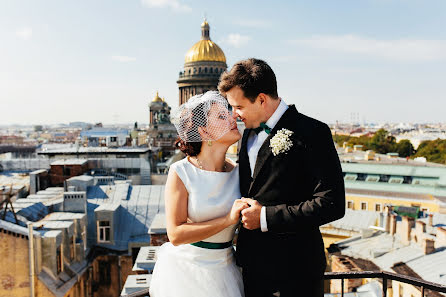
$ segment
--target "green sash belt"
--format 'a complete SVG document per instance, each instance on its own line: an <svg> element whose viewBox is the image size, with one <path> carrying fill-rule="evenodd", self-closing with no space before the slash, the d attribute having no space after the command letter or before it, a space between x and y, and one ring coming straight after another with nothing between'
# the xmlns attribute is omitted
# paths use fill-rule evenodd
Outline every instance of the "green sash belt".
<svg viewBox="0 0 446 297"><path fill-rule="evenodd" d="M196 246L201 248L214 249L222 249L227 248L232 246L232 241L221 243L217 243L200 241L199 242L191 243L191 245Z"/></svg>

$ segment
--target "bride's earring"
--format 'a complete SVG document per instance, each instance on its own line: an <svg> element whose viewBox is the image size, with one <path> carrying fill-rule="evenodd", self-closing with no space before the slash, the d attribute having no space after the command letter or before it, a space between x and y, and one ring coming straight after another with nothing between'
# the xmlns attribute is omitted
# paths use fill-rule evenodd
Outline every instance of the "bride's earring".
<svg viewBox="0 0 446 297"><path fill-rule="evenodd" d="M208 140L207 144L209 145L207 146L212 146L212 141L210 140Z"/></svg>

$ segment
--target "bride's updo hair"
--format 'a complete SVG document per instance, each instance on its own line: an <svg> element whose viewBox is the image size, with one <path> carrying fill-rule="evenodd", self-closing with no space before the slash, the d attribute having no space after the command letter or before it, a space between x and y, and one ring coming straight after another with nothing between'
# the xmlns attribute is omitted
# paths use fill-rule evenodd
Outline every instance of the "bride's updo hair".
<svg viewBox="0 0 446 297"><path fill-rule="evenodd" d="M198 127L206 127L207 123L205 113L205 103L200 103L194 108L188 117L180 118L180 123L178 124L184 127L188 127L186 134L187 138L189 139L198 133ZM178 137L175 143L175 147L184 153L189 156L196 156L201 152L202 142L194 142L186 141Z"/></svg>

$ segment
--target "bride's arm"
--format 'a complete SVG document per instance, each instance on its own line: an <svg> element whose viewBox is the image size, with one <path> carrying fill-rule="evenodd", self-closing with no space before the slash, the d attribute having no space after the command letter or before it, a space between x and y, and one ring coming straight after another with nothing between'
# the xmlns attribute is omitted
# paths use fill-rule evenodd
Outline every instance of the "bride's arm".
<svg viewBox="0 0 446 297"><path fill-rule="evenodd" d="M200 241L213 235L219 232L227 227L236 223L239 221L240 213L244 208L249 207L249 205L239 199L235 201L231 211L225 216L199 223L187 223L188 213L188 193L182 181L174 170L170 169L165 188L165 200L167 227L167 232L170 242L174 245L186 244Z"/></svg>

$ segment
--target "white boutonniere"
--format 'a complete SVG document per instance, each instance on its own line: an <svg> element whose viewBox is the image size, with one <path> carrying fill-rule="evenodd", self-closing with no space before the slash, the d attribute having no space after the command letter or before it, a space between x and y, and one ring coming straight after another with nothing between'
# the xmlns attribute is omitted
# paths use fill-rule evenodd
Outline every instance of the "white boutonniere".
<svg viewBox="0 0 446 297"><path fill-rule="evenodd" d="M270 147L272 150L273 155L276 156L281 153L285 153L285 152L289 151L293 144L292 140L290 138L291 136L294 132L284 128L280 130L271 138L270 143Z"/></svg>

